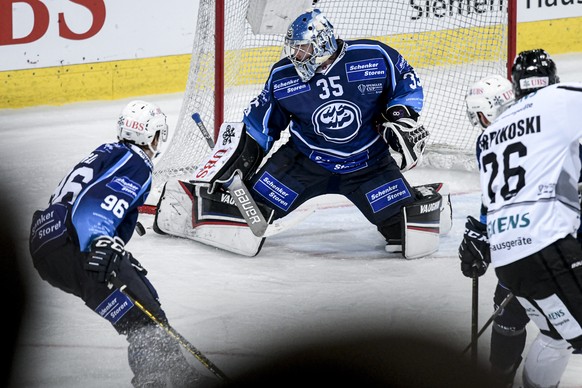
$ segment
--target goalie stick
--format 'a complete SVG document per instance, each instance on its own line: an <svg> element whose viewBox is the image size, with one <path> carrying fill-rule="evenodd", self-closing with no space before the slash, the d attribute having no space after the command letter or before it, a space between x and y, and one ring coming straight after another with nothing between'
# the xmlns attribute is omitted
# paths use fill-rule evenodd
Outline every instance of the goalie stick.
<svg viewBox="0 0 582 388"><path fill-rule="evenodd" d="M282 218L278 219L273 222L269 224L265 232L262 237L270 237L293 227L300 223L312 214L318 209L318 206L313 204L309 205L302 204L302 205L294 210L289 214Z"/></svg>
<svg viewBox="0 0 582 388"><path fill-rule="evenodd" d="M193 113L191 117L197 125L210 148L211 150L215 145L214 139L210 136L210 135L203 122L199 113Z"/></svg>
<svg viewBox="0 0 582 388"><path fill-rule="evenodd" d="M222 184L228 191L249 227L254 235L262 238L266 231L270 221L265 218L257 204L252 197L248 189L242 180L238 172L235 172L228 182Z"/></svg>
<svg viewBox="0 0 582 388"><path fill-rule="evenodd" d="M132 303L136 306L159 327L165 331L169 335L173 338L198 360L202 365L222 380L227 381L229 380L227 376L186 339L167 323L163 323L140 303L132 292L117 278L115 277L110 280L110 284L117 288L125 295L129 298Z"/></svg>

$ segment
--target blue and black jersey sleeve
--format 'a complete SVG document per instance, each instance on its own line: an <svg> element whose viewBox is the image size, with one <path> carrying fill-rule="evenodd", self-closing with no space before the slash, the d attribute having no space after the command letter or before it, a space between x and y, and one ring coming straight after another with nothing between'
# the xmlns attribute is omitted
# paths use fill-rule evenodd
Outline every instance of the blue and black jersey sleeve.
<svg viewBox="0 0 582 388"><path fill-rule="evenodd" d="M280 72L288 70L294 67L286 58L277 63L272 67L268 78L261 93L250 102L249 107L245 110L243 121L245 123L247 132L263 149L267 154L272 147L275 141L279 140L282 131L287 128L291 120L290 114L282 109L274 95L273 76Z"/></svg>
<svg viewBox="0 0 582 388"><path fill-rule="evenodd" d="M377 43L382 51L390 69L392 78L391 80L392 89L389 93L387 107L398 105L403 105L411 107L420 114L424 105L424 92L421 81L414 69L398 51L382 43Z"/></svg>
<svg viewBox="0 0 582 388"><path fill-rule="evenodd" d="M117 143L101 145L74 168L61 183L51 198L51 202L67 202L72 206L71 220L78 238L81 251L88 251L91 241L100 235L117 236L123 239L127 243L131 237L137 221L138 213L138 207L144 204L151 186L152 174L152 166L147 155L137 147L132 147Z"/></svg>

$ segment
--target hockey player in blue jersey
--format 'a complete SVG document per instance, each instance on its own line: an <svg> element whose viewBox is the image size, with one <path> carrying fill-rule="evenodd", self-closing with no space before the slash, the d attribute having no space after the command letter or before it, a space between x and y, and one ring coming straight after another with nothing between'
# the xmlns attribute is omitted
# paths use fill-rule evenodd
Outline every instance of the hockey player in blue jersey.
<svg viewBox="0 0 582 388"><path fill-rule="evenodd" d="M177 342L172 339L112 284L114 278L126 286L146 309L163 322L167 322L156 291L146 276L147 272L124 246L131 238L138 219L138 207L144 204L151 187L153 165L152 160L158 151L159 145L167 139L168 129L165 116L156 105L142 101L132 101L123 110L117 121L117 134L119 142L103 144L82 160L64 177L50 198L48 208L35 212L31 228L30 249L34 265L41 277L53 286L82 299L89 308L110 322L119 334L125 335L129 343L128 352L129 364L134 374L132 384L136 387L194 387L201 376L184 358Z"/></svg>
<svg viewBox="0 0 582 388"><path fill-rule="evenodd" d="M402 173L415 167L419 161L425 148L428 133L418 120L423 107L424 93L421 83L414 69L398 51L378 41L365 39L345 41L336 37L332 23L316 8L302 14L291 23L285 38L284 51L285 57L273 65L263 89L244 112L240 143L235 152L229 153L220 148L234 136L231 125L226 133L220 132L218 143L207 162L201 164L193 179L203 178L210 182L227 182L237 170L247 184L254 199L273 213L273 219L283 218L309 199L326 194L339 194L348 198L378 230L386 238L388 252L401 252L407 259L429 255L438 249L439 221L441 202L440 183L413 189ZM186 232L171 229L180 222L169 221L171 208L163 199L159 206L169 211L158 215L157 223L164 232L185 236ZM270 156L257 171L264 157L288 127L291 139ZM236 244L241 238L227 238L224 244L214 244L227 250L229 244ZM257 239L256 249L247 250L250 255L258 253L261 239ZM211 171L219 162L225 166L219 171ZM418 228L406 228L407 223L416 223ZM208 243L208 234L199 240ZM215 173L213 180L207 177Z"/></svg>

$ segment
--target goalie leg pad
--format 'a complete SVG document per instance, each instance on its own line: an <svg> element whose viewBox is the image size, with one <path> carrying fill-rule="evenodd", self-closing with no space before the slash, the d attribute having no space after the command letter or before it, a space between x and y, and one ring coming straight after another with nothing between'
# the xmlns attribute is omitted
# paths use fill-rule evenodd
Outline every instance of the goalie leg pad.
<svg viewBox="0 0 582 388"><path fill-rule="evenodd" d="M155 216L153 224L153 230L159 234L169 234L181 237L185 237L185 231L191 224L192 202L192 193L190 189L191 185L177 180L170 180L164 184L160 197L157 204Z"/></svg>
<svg viewBox="0 0 582 388"><path fill-rule="evenodd" d="M428 189L420 193L420 199L409 205L402 208L402 223L403 227L402 248L403 256L407 259L415 259L430 255L438 250L440 238L440 223L442 196L432 189Z"/></svg>
<svg viewBox="0 0 582 388"><path fill-rule="evenodd" d="M439 234L442 236L447 235L450 231L452 227L452 207L450 197L450 192L448 184L444 183L432 183L428 184L414 187L417 191L423 191L424 188L431 190L431 189L441 195L442 199L440 210L441 213L440 218L440 222L439 226L440 230ZM430 195L430 192L424 191L429 195Z"/></svg>
<svg viewBox="0 0 582 388"><path fill-rule="evenodd" d="M223 192L208 193L206 189L186 182L175 180L170 180L165 185L158 205L153 227L156 232L189 239L208 245L238 254L251 257L258 254L264 242L265 238L256 237L245 222L230 196Z"/></svg>

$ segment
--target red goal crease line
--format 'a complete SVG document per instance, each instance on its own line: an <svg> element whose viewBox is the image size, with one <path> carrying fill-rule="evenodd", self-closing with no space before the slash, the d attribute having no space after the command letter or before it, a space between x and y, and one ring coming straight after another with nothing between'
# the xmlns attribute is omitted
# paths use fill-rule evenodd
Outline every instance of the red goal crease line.
<svg viewBox="0 0 582 388"><path fill-rule="evenodd" d="M147 214L154 215L156 214L157 206L155 205L143 205L138 207L138 212L141 214Z"/></svg>

